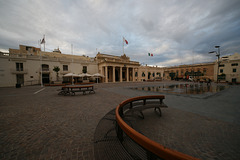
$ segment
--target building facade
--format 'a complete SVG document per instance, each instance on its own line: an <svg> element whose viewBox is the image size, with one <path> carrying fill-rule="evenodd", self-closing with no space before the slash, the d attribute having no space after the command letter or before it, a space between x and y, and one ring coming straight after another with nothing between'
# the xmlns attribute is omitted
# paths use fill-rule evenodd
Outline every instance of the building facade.
<svg viewBox="0 0 240 160"><path fill-rule="evenodd" d="M121 56L116 56L98 53L96 57L98 64L99 73L100 73L105 76L104 81L104 82L108 83L109 82L120 82L127 81L125 82L133 81L137 81L136 74L137 71L139 66L140 66L139 62L131 61L130 62L130 58L125 55L125 54Z"/></svg>
<svg viewBox="0 0 240 160"><path fill-rule="evenodd" d="M104 82L108 83L109 82L120 82L127 81L125 82L134 81L141 81L154 80L158 79L161 80L164 71L163 68L158 67L142 66L138 62L134 61L131 61L130 58L125 55L125 54L121 56L117 56L102 54L98 53L96 57L98 61L98 65L99 73L100 73L105 76L104 81Z"/></svg>
<svg viewBox="0 0 240 160"><path fill-rule="evenodd" d="M217 60L215 63L214 70L215 70L214 74L214 78L217 82L217 72L219 76L218 77L219 81L228 82L234 82L232 83L238 82L239 84L240 80L240 54L236 53L235 54L227 56L224 56L219 59L219 64L218 64ZM217 66L219 65L219 67ZM217 71L218 69L218 73Z"/></svg>
<svg viewBox="0 0 240 160"><path fill-rule="evenodd" d="M0 87L15 86L16 84L27 85L32 85L44 83L61 82L63 81L63 75L71 72L77 74L83 73L83 69L90 74L93 74L97 72L98 65L96 59L92 58L81 56L62 54L60 51L50 52L41 52L39 48L27 46L20 45L20 50L13 49L9 49L9 53L0 53L0 76L1 80L0 83ZM54 71L54 67L58 67L60 70L58 74Z"/></svg>
<svg viewBox="0 0 240 160"><path fill-rule="evenodd" d="M171 67L168 67L164 69L164 79L170 79L168 80L179 79L187 79L190 77L197 81L202 80L207 80L209 79L213 81L214 79L213 74L214 76L214 67L215 63L213 62L211 63L205 63L189 65L183 65Z"/></svg>
<svg viewBox="0 0 240 160"><path fill-rule="evenodd" d="M164 68L156 66L150 66L144 65L146 66L140 66L138 69L138 71L137 76L138 74L137 80L140 81L148 81L159 80L163 80L164 70Z"/></svg>
<svg viewBox="0 0 240 160"><path fill-rule="evenodd" d="M190 77L194 78L196 80L205 80L209 79L217 81L217 69L219 72L219 80L226 82L240 82L240 56L237 52L234 55L221 57L220 59L218 68L218 62L196 64L192 65L183 65L171 67L145 66L140 65L139 62L132 61L125 54L121 56L117 56L98 53L95 58L74 55L62 54L60 50L56 49L52 52L43 52L39 48L28 46L20 45L18 49L9 49L9 53L4 53L0 52L0 87L16 86L16 84L27 85L34 85L44 83L54 83L58 82L61 83L65 80L63 76L68 73L80 74L85 73L92 74L99 73L104 76L100 81L105 83L124 82L146 81L161 80L186 79ZM59 72L54 71L55 67L59 68Z"/></svg>

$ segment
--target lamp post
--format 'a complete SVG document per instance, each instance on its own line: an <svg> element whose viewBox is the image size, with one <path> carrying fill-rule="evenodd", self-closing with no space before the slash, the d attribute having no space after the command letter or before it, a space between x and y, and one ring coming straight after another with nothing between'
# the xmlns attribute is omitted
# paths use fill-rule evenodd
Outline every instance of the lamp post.
<svg viewBox="0 0 240 160"><path fill-rule="evenodd" d="M217 69L217 84L218 82L218 78L219 70L219 66L220 60L219 62L220 54L220 46L215 46L215 48L218 48L218 51L213 51L209 52L209 54L214 53L216 53L216 56L218 57L218 61L217 64L218 62Z"/></svg>

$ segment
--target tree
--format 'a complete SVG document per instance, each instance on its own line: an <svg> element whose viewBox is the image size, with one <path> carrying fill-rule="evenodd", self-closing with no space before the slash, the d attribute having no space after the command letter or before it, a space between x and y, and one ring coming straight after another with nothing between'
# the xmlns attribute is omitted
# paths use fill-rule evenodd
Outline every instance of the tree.
<svg viewBox="0 0 240 160"><path fill-rule="evenodd" d="M56 76L58 82L59 77L58 73L60 70L61 69L57 66L54 66L53 71L57 72L56 73Z"/></svg>

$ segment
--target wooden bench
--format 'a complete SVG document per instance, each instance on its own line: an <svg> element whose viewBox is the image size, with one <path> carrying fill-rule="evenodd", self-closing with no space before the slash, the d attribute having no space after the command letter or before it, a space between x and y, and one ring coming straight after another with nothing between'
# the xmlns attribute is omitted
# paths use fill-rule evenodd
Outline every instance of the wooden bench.
<svg viewBox="0 0 240 160"><path fill-rule="evenodd" d="M86 93L86 92L93 93L95 93L94 88L94 86L92 85L84 85L82 86L63 86L59 93L57 94L60 95L65 95L63 96L69 95L73 95L71 96L75 95L76 92L83 92L84 96Z"/></svg>
<svg viewBox="0 0 240 160"><path fill-rule="evenodd" d="M138 99L134 100L134 99L130 102L124 106L125 110L124 116L125 115L129 113L134 114L134 112L138 112L140 113L139 117L143 119L144 119L144 115L142 111L147 109L154 108L155 113L156 112L158 111L160 116L162 115L161 108L165 108L169 107L165 104L164 105L163 99L165 99L165 97L163 96L156 97L150 96L144 96L147 98Z"/></svg>

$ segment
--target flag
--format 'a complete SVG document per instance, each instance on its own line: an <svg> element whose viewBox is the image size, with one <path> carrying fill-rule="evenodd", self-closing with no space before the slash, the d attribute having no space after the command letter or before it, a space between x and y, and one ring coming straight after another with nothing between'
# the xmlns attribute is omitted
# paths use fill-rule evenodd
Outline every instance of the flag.
<svg viewBox="0 0 240 160"><path fill-rule="evenodd" d="M41 44L45 43L45 39L44 37L41 41Z"/></svg>
<svg viewBox="0 0 240 160"><path fill-rule="evenodd" d="M128 46L128 41L123 37L123 39Z"/></svg>
<svg viewBox="0 0 240 160"><path fill-rule="evenodd" d="M153 56L153 54L152 53L148 53L148 56Z"/></svg>

